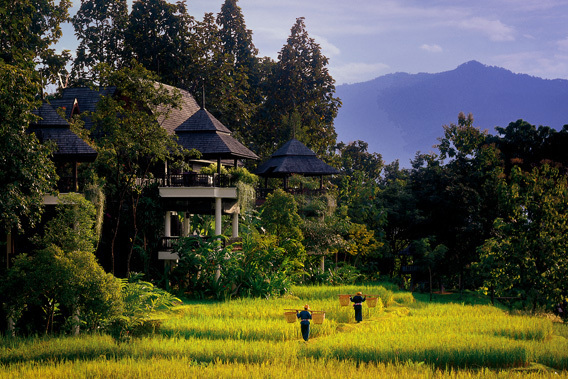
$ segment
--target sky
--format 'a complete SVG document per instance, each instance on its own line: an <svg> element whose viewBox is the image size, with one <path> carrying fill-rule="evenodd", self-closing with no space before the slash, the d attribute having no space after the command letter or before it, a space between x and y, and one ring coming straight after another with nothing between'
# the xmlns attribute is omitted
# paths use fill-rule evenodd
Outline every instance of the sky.
<svg viewBox="0 0 568 379"><path fill-rule="evenodd" d="M436 73L451 70L468 61L476 60L486 65L502 67L516 73L522 73L547 79L568 78L568 1L563 0L297 0L238 0L247 28L253 30L253 41L260 55L276 59L298 17L304 17L307 32L322 47L322 52L329 60L328 68L337 85L367 81L386 74L398 72L415 73ZM219 13L224 0L187 0L186 5L190 14L200 21L206 12ZM65 24L63 37L57 48L73 50L77 46L72 27ZM80 4L80 0L74 0L69 14L74 15Z"/></svg>

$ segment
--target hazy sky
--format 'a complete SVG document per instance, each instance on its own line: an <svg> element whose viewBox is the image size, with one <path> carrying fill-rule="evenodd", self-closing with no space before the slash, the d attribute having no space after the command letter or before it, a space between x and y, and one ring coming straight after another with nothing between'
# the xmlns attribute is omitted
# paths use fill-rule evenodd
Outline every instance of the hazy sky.
<svg viewBox="0 0 568 379"><path fill-rule="evenodd" d="M422 72L434 73L450 70L467 61L476 60L487 65L503 67L512 71L550 79L560 78L568 79L568 1L563 0L269 0L240 0L238 4L242 10L247 27L253 31L253 41L262 56L276 57L284 44L297 17L304 17L309 35L319 43L325 56L330 60L329 69L337 84L366 81L393 72L417 73ZM187 0L186 4L191 15L200 20L206 12L218 13L224 0ZM64 30L64 38L58 46L72 50L76 45L72 28L68 26ZM75 6L69 12L74 16L80 0L73 0Z"/></svg>

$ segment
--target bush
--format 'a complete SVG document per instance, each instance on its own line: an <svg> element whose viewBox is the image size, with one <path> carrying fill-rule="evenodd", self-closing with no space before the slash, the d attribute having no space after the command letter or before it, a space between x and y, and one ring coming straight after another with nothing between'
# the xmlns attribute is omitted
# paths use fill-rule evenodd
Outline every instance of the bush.
<svg viewBox="0 0 568 379"><path fill-rule="evenodd" d="M109 333L115 338L121 341L127 340L131 337L141 336L150 334L158 330L161 324L159 320L151 319L156 311L170 309L182 301L166 291L154 286L152 283L141 280L142 274L131 274L129 278L120 280L122 300L124 304L124 310L122 314L113 318L108 327Z"/></svg>
<svg viewBox="0 0 568 379"><path fill-rule="evenodd" d="M44 334L56 332L68 332L80 326L90 330L95 330L104 326L107 320L121 313L122 309L122 301L120 295L120 285L113 276L104 272L92 253L78 251L65 254L61 249L53 246L37 252L34 256L21 255L16 258L13 265L8 271L1 289L4 295L6 307L19 330L27 334Z"/></svg>

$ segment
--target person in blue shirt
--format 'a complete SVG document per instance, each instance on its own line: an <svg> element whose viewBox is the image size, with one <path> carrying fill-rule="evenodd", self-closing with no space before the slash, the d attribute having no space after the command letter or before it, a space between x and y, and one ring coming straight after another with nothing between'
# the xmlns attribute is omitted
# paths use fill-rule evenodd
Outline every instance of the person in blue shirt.
<svg viewBox="0 0 568 379"><path fill-rule="evenodd" d="M297 317L302 321L300 321L302 337L303 337L304 341L308 342L310 331L310 320L312 319L312 315L309 311L309 306L307 303L304 307L304 310L300 311L297 311Z"/></svg>
<svg viewBox="0 0 568 379"><path fill-rule="evenodd" d="M350 296L350 301L354 303L353 307L354 307L355 314L355 318L358 323L362 321L362 303L366 301L366 296L362 296L362 292L357 292L355 296L351 297Z"/></svg>

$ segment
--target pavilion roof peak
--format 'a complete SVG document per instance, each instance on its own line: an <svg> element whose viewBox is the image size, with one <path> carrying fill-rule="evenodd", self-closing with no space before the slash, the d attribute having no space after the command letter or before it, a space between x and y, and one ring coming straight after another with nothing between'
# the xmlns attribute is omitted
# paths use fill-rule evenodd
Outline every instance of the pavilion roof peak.
<svg viewBox="0 0 568 379"><path fill-rule="evenodd" d="M257 168L256 174L260 176L272 177L285 176L296 174L300 174L308 176L335 175L340 173L338 170L330 166L318 158L314 152L298 140L293 138L276 151L268 160Z"/></svg>
<svg viewBox="0 0 568 379"><path fill-rule="evenodd" d="M204 108L201 108L191 116L175 129L175 133L192 132L200 131L202 132L206 131L227 133L228 134L232 134L230 130L225 126L216 118L208 111Z"/></svg>
<svg viewBox="0 0 568 379"><path fill-rule="evenodd" d="M293 138L282 146L276 152L272 154L272 157L289 156L317 156L314 152L297 139Z"/></svg>

